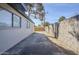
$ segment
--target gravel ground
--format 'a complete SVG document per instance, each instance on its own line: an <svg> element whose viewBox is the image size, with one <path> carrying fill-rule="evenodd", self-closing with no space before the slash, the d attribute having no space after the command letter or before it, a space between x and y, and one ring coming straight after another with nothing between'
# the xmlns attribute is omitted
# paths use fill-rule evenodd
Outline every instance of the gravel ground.
<svg viewBox="0 0 79 59"><path fill-rule="evenodd" d="M33 33L32 35L27 38L26 38L22 41L20 42L16 45L5 52L4 51L3 55L68 55L75 54L72 52L73 53L70 52L69 54L69 51L62 48L56 45L56 44L49 41L48 37L43 34L39 33Z"/></svg>

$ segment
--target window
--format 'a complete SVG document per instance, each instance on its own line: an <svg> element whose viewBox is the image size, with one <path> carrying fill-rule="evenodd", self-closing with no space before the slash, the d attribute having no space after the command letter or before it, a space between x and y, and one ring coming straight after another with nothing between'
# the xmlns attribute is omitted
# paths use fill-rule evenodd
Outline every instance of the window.
<svg viewBox="0 0 79 59"><path fill-rule="evenodd" d="M20 27L20 17L16 16L18 15L13 14L13 27Z"/></svg>
<svg viewBox="0 0 79 59"><path fill-rule="evenodd" d="M30 23L31 22L27 21L27 28L30 28Z"/></svg>
<svg viewBox="0 0 79 59"><path fill-rule="evenodd" d="M12 13L9 12L1 8L0 9L0 27L11 27L12 25Z"/></svg>
<svg viewBox="0 0 79 59"><path fill-rule="evenodd" d="M27 29L28 27L28 20L27 22Z"/></svg>
<svg viewBox="0 0 79 59"><path fill-rule="evenodd" d="M28 22L28 28L30 28L30 22Z"/></svg>
<svg viewBox="0 0 79 59"><path fill-rule="evenodd" d="M3 27L14 27L12 28L16 27L14 28L21 28L19 27L25 28L29 28L29 23L27 23L26 19L23 19L20 17L4 9L0 8L0 25L1 29ZM22 20L21 21L21 19L22 19Z"/></svg>
<svg viewBox="0 0 79 59"><path fill-rule="evenodd" d="M27 21L24 19L20 20L22 21L21 24L22 28L26 28L27 26Z"/></svg>

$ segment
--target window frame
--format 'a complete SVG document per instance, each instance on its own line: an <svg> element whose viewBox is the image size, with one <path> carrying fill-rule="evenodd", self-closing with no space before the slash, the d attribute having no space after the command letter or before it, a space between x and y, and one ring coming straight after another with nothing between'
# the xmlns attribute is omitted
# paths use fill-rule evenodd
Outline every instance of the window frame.
<svg viewBox="0 0 79 59"><path fill-rule="evenodd" d="M28 30L30 27L30 23L31 22L27 21L27 26Z"/></svg>
<svg viewBox="0 0 79 59"><path fill-rule="evenodd" d="M21 24L22 20L21 21L22 18L17 15L20 19L20 23L19 21L20 27L14 27L13 24L13 17L14 13L10 11L5 8L0 6L0 8L1 8L6 11L10 13L11 13L12 17L11 18L11 26L1 27L0 28L1 29L8 29L17 28L21 28ZM16 14L15 13L15 15L16 15Z"/></svg>
<svg viewBox="0 0 79 59"><path fill-rule="evenodd" d="M17 15L13 13L12 18L12 27L14 28L21 28L21 17L20 17ZM18 17L19 17L19 27L18 26L14 26L14 15Z"/></svg>
<svg viewBox="0 0 79 59"><path fill-rule="evenodd" d="M10 13L11 13L11 26L5 26L7 27L2 26L2 28L0 25L0 29L11 28L12 28L12 15L13 13L5 8L4 8L0 6L0 8L1 8L6 11Z"/></svg>
<svg viewBox="0 0 79 59"><path fill-rule="evenodd" d="M21 24L22 21L22 18L20 16L20 29L22 26L21 27L22 22Z"/></svg>
<svg viewBox="0 0 79 59"><path fill-rule="evenodd" d="M23 19L23 18L21 19L21 26L22 28L27 28L27 20L26 19ZM24 23L25 25L24 27L22 27ZM25 23L24 22L25 22Z"/></svg>
<svg viewBox="0 0 79 59"><path fill-rule="evenodd" d="M27 22L27 29L28 27L28 20Z"/></svg>
<svg viewBox="0 0 79 59"><path fill-rule="evenodd" d="M30 29L30 22L28 22L28 26Z"/></svg>

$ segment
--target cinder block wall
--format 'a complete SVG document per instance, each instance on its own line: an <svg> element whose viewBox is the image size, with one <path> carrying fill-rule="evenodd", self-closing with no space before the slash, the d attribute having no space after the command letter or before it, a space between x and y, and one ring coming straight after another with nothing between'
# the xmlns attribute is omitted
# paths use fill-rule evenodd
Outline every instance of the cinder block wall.
<svg viewBox="0 0 79 59"><path fill-rule="evenodd" d="M47 33L49 33L54 37L55 37L54 32L54 27L55 26L51 25L49 27L49 32Z"/></svg>
<svg viewBox="0 0 79 59"><path fill-rule="evenodd" d="M55 24L48 25L50 26L45 28L46 29L46 33L47 32L53 36L54 38L58 38L59 29L58 31L59 27L59 23L55 23Z"/></svg>
<svg viewBox="0 0 79 59"><path fill-rule="evenodd" d="M49 32L49 27L47 25L45 28L46 33L47 32Z"/></svg>
<svg viewBox="0 0 79 59"><path fill-rule="evenodd" d="M66 20L60 22L59 27L59 35L58 40L59 38L60 42L63 42L61 44L66 48L73 51L78 54L79 54L79 20L78 20L75 18Z"/></svg>
<svg viewBox="0 0 79 59"><path fill-rule="evenodd" d="M76 53L79 54L79 16L76 16L76 17L72 17L66 20L64 20L60 22L59 25L57 26L57 24L54 24L55 26L53 26L51 25L49 26L49 32L48 33L51 34L53 37L55 37L55 35L59 35L57 36L57 39L59 41L60 46L64 47L64 48L72 51ZM55 34L56 31L56 34ZM57 28L57 27L59 27ZM58 29L58 30L57 30Z"/></svg>

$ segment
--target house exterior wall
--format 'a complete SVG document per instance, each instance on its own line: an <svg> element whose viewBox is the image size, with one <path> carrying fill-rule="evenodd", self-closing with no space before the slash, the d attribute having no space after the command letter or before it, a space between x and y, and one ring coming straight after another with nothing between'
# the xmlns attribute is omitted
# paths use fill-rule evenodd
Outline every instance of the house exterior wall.
<svg viewBox="0 0 79 59"><path fill-rule="evenodd" d="M34 24L28 20L14 9L7 4L0 4L0 8L1 7L19 16L24 19L25 19L30 23L30 27L28 28L10 28L0 29L0 54L12 47L18 43L26 37L27 37L33 33L34 31Z"/></svg>

